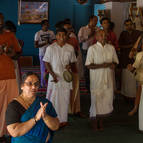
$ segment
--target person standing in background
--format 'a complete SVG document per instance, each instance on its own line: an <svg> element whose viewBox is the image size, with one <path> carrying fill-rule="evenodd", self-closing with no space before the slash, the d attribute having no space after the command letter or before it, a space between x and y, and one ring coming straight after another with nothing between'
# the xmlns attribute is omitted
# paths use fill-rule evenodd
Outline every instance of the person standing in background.
<svg viewBox="0 0 143 143"><path fill-rule="evenodd" d="M124 20L125 30L121 32L120 36L118 42L119 40L120 55L120 59L119 66L121 70L120 75L121 73L121 92L125 97L126 100L129 100L135 98L136 92L136 81L133 74L128 70L127 69L127 65L129 64L133 64L134 60L134 58L130 58L129 55L131 50L135 44L137 40L142 33L143 32L134 29L132 20L130 19Z"/></svg>
<svg viewBox="0 0 143 143"><path fill-rule="evenodd" d="M95 32L98 28L96 27L97 23L97 17L93 15L93 17L92 15L89 19L89 21L88 25L81 27L78 33L78 36L79 42L81 45L81 49L83 60L83 66L85 63L86 58L88 47L89 49L89 45L90 47L93 43ZM87 90L90 92L90 86L89 75L89 71L85 66L84 69L84 74L86 85Z"/></svg>
<svg viewBox="0 0 143 143"><path fill-rule="evenodd" d="M18 41L13 33L4 31L4 17L2 13L0 13L0 104L0 140L1 142L4 138L4 134L8 133L7 132L5 122L5 114L8 103L15 97L17 97L19 93L18 92L18 86L16 80L14 65L12 59L16 54L16 53L21 51Z"/></svg>
<svg viewBox="0 0 143 143"><path fill-rule="evenodd" d="M105 31L107 43L111 44L116 48L114 49L119 50L118 41L116 35L110 28L110 20L108 18L104 17L105 18L102 18L100 22L102 26L104 31Z"/></svg>
<svg viewBox="0 0 143 143"><path fill-rule="evenodd" d="M69 111L70 114L78 115L78 116L82 117L82 114L80 108L80 98L79 83L79 71L82 72L82 70L78 68L81 68L77 66L79 62L81 63L82 62L78 60L80 59L79 56L81 56L80 53L80 49L78 41L75 34L74 33L72 29L73 29L71 24L67 22L65 22L63 26L63 27L67 32L67 43L73 46L77 60L77 62L76 62L74 67L71 67L72 74L73 78L72 84L73 88L71 91Z"/></svg>
<svg viewBox="0 0 143 143"><path fill-rule="evenodd" d="M40 62L41 78L41 87L46 87L45 72L46 68L45 70L45 65L43 61L43 58L47 47L51 44L54 39L55 41L55 36L54 32L48 29L49 25L48 20L44 19L46 20L42 20L41 23L41 25L42 29L40 31L36 32L35 36L34 41L35 48L39 48L39 58Z"/></svg>
<svg viewBox="0 0 143 143"><path fill-rule="evenodd" d="M23 41L18 39L19 44L21 48L21 51L15 54L17 55L13 58L13 61L15 66L15 70L16 78L19 90L20 93L21 76L21 70L20 66L19 57L21 56L22 52L22 48L24 44L24 42ZM13 32L16 36L16 30L17 30L15 25L12 21L8 20L9 21L5 21L4 28L7 32Z"/></svg>

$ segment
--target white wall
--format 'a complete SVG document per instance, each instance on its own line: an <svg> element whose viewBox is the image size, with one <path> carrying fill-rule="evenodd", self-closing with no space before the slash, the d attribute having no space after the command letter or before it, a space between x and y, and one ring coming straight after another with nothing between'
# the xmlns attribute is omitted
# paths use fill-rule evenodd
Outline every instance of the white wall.
<svg viewBox="0 0 143 143"><path fill-rule="evenodd" d="M129 7L129 4L124 2L123 3L117 2L113 2L111 13L111 22L112 20L115 24L115 28L114 30L118 38L120 34L123 30L124 28L124 19L125 21L128 17L128 15L129 9L128 11Z"/></svg>

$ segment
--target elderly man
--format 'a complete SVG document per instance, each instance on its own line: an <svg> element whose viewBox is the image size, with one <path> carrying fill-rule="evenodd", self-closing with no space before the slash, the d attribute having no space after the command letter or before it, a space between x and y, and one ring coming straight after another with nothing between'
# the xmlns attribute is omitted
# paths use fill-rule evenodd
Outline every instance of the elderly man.
<svg viewBox="0 0 143 143"><path fill-rule="evenodd" d="M106 43L105 33L103 30L99 30L96 34L97 43L89 47L88 51L85 65L86 65L89 70L90 68L90 85L91 97L90 116L93 120L93 126L95 130L99 130L97 129L103 130L103 117L107 116L109 114L113 111L113 73L112 73L116 64L118 64L118 60L115 49L112 45ZM99 122L99 127L98 125Z"/></svg>

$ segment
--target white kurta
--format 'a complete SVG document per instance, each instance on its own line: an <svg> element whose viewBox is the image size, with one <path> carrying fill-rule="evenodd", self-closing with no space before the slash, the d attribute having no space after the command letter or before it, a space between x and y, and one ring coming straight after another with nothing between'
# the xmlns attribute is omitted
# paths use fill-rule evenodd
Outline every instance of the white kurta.
<svg viewBox="0 0 143 143"><path fill-rule="evenodd" d="M137 53L135 61L133 65L134 68L136 68L136 76L133 76L135 75L126 69L123 69L122 74L122 84L121 93L126 96L129 97L136 97L136 80L139 84L143 84L143 52L138 52L140 53Z"/></svg>
<svg viewBox="0 0 143 143"><path fill-rule="evenodd" d="M136 69L136 73L138 73L136 75L136 79L138 83L142 85L142 89L141 94L139 106L139 130L142 131L143 131L143 51L139 52L136 56L136 59L133 65L133 67L137 68Z"/></svg>
<svg viewBox="0 0 143 143"><path fill-rule="evenodd" d="M51 66L53 71L57 76L58 78L58 82L56 83L50 81L53 80L53 79L51 75L49 75L47 92L46 97L47 98L52 102L55 109L58 115L60 122L67 122L68 109L69 103L70 89L72 89L72 82L70 83L66 82L63 77L63 73L65 69L65 66L71 63L72 63L76 62L76 58L73 47L71 45L67 44L66 44L62 47L61 47L55 42L46 49L46 51L43 61L50 63Z"/></svg>
<svg viewBox="0 0 143 143"><path fill-rule="evenodd" d="M142 86L142 90L140 99L139 108L139 114L138 112L139 116L139 130L142 131L143 131L143 84Z"/></svg>
<svg viewBox="0 0 143 143"><path fill-rule="evenodd" d="M94 117L97 115L103 115L111 113L113 109L113 71L109 68L102 68L98 69L90 69L90 82L91 98L90 117ZM107 44L103 47L98 41L97 43L93 45L90 47L89 48L85 65L89 65L93 63L96 64L109 63L114 62L118 64L118 60L117 55L115 49L112 45L108 44Z"/></svg>
<svg viewBox="0 0 143 143"><path fill-rule="evenodd" d="M139 82L141 84L143 84L143 51L142 51L138 53L137 53L135 61L133 65L134 68L136 68L136 76L135 77L138 83Z"/></svg>

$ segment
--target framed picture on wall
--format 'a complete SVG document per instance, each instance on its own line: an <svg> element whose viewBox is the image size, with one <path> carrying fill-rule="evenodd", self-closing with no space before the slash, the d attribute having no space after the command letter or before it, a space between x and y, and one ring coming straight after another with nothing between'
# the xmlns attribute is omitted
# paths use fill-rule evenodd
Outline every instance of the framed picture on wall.
<svg viewBox="0 0 143 143"><path fill-rule="evenodd" d="M47 19L48 19L49 5L49 0L19 0L18 5L18 23L21 24L29 24L27 23L31 24L29 23L34 24L39 23L42 21L40 20Z"/></svg>

